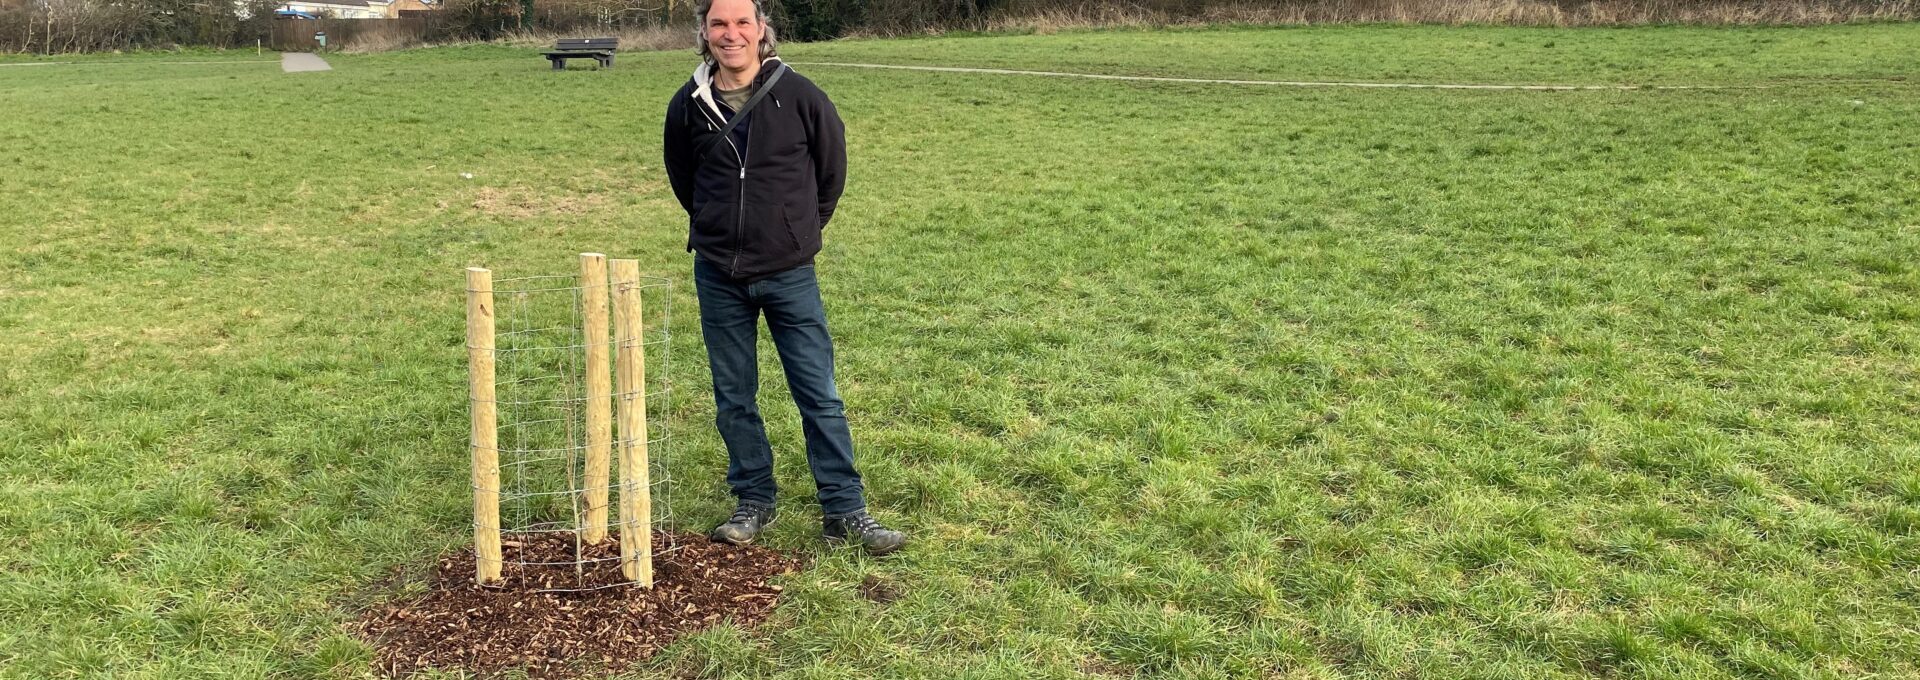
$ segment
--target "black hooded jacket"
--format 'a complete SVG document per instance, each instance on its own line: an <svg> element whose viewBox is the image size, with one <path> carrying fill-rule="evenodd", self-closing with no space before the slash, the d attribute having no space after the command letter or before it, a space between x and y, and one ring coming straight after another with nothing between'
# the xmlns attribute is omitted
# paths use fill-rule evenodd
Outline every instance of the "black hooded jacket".
<svg viewBox="0 0 1920 680"><path fill-rule="evenodd" d="M845 128L829 98L808 79L788 69L727 139L709 145L734 112L714 96L712 65L703 63L669 103L664 128L664 162L674 193L690 218L688 248L740 281L754 281L810 262L822 247L822 229L830 221L844 186L846 167ZM774 57L764 61L751 91L758 92L782 62Z"/></svg>

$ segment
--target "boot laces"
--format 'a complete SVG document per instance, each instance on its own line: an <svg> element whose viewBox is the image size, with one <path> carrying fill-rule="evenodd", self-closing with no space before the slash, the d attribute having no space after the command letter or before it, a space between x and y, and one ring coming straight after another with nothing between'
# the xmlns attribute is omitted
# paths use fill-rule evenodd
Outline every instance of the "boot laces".
<svg viewBox="0 0 1920 680"><path fill-rule="evenodd" d="M883 528L871 515L864 513L847 518L847 522L850 528L855 533L863 535Z"/></svg>
<svg viewBox="0 0 1920 680"><path fill-rule="evenodd" d="M762 513L755 508L744 504L738 506L730 518L728 523L739 524L745 524L752 521Z"/></svg>

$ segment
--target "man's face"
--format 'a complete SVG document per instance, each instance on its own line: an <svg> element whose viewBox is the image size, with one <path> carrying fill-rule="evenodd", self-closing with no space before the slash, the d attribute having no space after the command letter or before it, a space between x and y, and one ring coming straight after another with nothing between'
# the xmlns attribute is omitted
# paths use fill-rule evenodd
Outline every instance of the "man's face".
<svg viewBox="0 0 1920 680"><path fill-rule="evenodd" d="M759 43L765 29L757 17L752 0L715 0L708 13L704 30L710 51L723 67L734 70L745 69L759 61Z"/></svg>

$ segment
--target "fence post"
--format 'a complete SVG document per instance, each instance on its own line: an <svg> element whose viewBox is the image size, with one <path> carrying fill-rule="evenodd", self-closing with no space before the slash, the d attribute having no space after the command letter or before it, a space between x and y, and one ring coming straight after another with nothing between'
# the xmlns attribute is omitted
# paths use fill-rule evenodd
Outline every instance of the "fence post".
<svg viewBox="0 0 1920 680"><path fill-rule="evenodd" d="M581 291L584 310L584 343L586 352L586 447L584 480L586 513L582 535L586 543L599 544L607 537L610 451L613 429L608 340L608 274L605 254L583 253L581 257Z"/></svg>
<svg viewBox="0 0 1920 680"><path fill-rule="evenodd" d="M643 312L637 260L612 260L614 318L617 353L616 360L616 386L618 402L621 525L620 540L622 570L625 577L644 586L652 586L650 487L648 452Z"/></svg>
<svg viewBox="0 0 1920 680"><path fill-rule="evenodd" d="M466 270L467 294L467 339L470 386L470 431L476 565L476 581L484 585L501 580L502 560L499 502L500 488L498 457L495 379L495 311L490 269L474 267Z"/></svg>

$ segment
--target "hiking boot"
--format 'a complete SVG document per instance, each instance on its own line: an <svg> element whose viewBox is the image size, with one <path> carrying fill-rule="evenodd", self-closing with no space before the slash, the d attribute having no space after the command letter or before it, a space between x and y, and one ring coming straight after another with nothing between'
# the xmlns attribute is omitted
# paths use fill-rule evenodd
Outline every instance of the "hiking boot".
<svg viewBox="0 0 1920 680"><path fill-rule="evenodd" d="M713 530L710 535L711 540L736 545L749 545L768 526L772 524L776 517L775 509L770 506L764 506L752 503L743 502L738 505L729 519L724 523Z"/></svg>
<svg viewBox="0 0 1920 680"><path fill-rule="evenodd" d="M830 542L847 542L860 544L869 554L877 556L889 554L903 547L907 540L907 534L884 527L865 510L841 515L830 515L823 518L823 535Z"/></svg>

